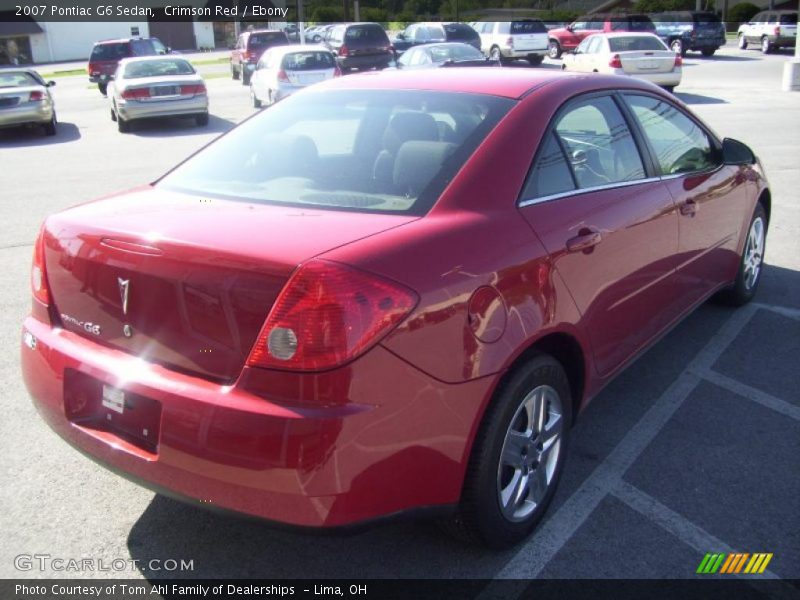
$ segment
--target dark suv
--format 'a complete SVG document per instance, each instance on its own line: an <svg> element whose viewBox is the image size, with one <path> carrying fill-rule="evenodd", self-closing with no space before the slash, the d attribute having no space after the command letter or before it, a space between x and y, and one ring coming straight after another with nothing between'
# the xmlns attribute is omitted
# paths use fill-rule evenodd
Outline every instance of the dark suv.
<svg viewBox="0 0 800 600"><path fill-rule="evenodd" d="M350 70L383 69L390 65L395 59L395 52L383 27L377 23L353 23L334 26L326 37L326 43L336 56L337 63L342 71Z"/></svg>
<svg viewBox="0 0 800 600"><path fill-rule="evenodd" d="M87 68L90 82L95 83L102 94L106 95L107 85L117 68L119 61L125 58L137 56L165 55L171 50L156 38L126 38L122 39L105 40L94 43Z"/></svg>
<svg viewBox="0 0 800 600"><path fill-rule="evenodd" d="M688 51L700 51L703 56L709 57L713 55L717 49L725 45L726 41L724 25L716 14L709 12L684 11L653 13L650 18L655 22L656 32L670 47L675 52L685 56Z"/></svg>
<svg viewBox="0 0 800 600"><path fill-rule="evenodd" d="M230 61L231 75L234 80L241 79L243 85L249 85L251 77L262 54L270 48L277 46L288 45L290 41L286 33L280 30L253 30L241 34L231 52Z"/></svg>
<svg viewBox="0 0 800 600"><path fill-rule="evenodd" d="M459 42L468 44L480 50L481 46L481 37L471 26L460 23L426 23L413 23L407 26L403 32L399 33L393 43L394 49L398 55L414 46L432 43L449 42Z"/></svg>

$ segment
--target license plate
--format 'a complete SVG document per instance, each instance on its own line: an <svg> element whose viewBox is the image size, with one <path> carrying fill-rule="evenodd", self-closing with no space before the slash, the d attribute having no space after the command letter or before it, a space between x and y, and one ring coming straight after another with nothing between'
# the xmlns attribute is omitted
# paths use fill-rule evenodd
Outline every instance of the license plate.
<svg viewBox="0 0 800 600"><path fill-rule="evenodd" d="M654 69L658 67L658 61L654 60L644 60L640 62L640 68L645 69Z"/></svg>
<svg viewBox="0 0 800 600"><path fill-rule="evenodd" d="M102 405L107 408L121 414L124 412L125 396L123 391L103 384L102 397Z"/></svg>
<svg viewBox="0 0 800 600"><path fill-rule="evenodd" d="M151 96L164 96L177 95L179 92L177 86L161 86L157 87L151 88Z"/></svg>
<svg viewBox="0 0 800 600"><path fill-rule="evenodd" d="M19 98L15 97L10 97L12 98L0 98L0 107L8 107L15 106L18 104Z"/></svg>

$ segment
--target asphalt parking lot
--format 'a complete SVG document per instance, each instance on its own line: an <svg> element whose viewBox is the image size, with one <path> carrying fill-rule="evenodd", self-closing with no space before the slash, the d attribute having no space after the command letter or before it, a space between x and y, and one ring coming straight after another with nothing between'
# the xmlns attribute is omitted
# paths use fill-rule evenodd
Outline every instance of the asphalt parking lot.
<svg viewBox="0 0 800 600"><path fill-rule="evenodd" d="M0 131L0 349L0 452L4 456L0 486L0 577L159 577L177 574L146 570L88 572L18 571L13 557L26 553L68 558L193 560L194 570L179 575L193 577L643 578L691 578L706 552L774 553L763 578L800 579L800 259L800 94L780 92L781 69L789 54L764 55L729 47L710 60L688 55L678 95L719 133L748 142L760 157L771 180L773 207L763 280L755 303L736 311L710 303L701 307L609 386L581 416L574 431L565 472L555 501L537 533L520 547L498 553L460 545L426 523L393 524L348 537L320 537L276 531L256 522L216 515L157 496L102 469L66 445L37 417L20 378L18 359L20 325L29 307L29 268L33 240L42 219L52 211L148 181L252 113L246 88L224 76L207 79L212 115L208 128L179 120L141 125L128 135L119 134L110 119L107 101L81 77L59 78L55 91L61 129L54 139L29 131ZM213 66L206 72L224 74L225 66ZM798 591L786 583L785 597Z"/></svg>

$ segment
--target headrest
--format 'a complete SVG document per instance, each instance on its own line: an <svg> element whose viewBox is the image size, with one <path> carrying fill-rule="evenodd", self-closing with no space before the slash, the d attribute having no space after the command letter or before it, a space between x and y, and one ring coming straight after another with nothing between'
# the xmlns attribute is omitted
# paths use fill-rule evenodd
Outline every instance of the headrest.
<svg viewBox="0 0 800 600"><path fill-rule="evenodd" d="M310 137L298 134L277 133L264 136L261 141L268 150L266 167L270 173L279 176L295 174L308 174L318 167L318 151L314 142Z"/></svg>
<svg viewBox="0 0 800 600"><path fill-rule="evenodd" d="M407 141L400 146L395 159L393 177L394 184L399 188L414 196L418 195L441 169L444 162L457 147L454 143L434 141Z"/></svg>
<svg viewBox="0 0 800 600"><path fill-rule="evenodd" d="M392 154L396 154L401 145L408 140L434 141L438 140L438 129L435 119L428 113L407 111L395 114L391 119L383 136L383 147Z"/></svg>

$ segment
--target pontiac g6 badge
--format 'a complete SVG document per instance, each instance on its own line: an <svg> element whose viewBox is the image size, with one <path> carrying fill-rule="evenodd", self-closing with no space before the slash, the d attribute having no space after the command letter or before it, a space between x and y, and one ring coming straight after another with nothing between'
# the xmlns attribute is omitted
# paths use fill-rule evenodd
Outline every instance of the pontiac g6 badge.
<svg viewBox="0 0 800 600"><path fill-rule="evenodd" d="M121 304L123 315L127 315L128 300L129 284L130 280L118 277L118 283L120 294L121 300Z"/></svg>

